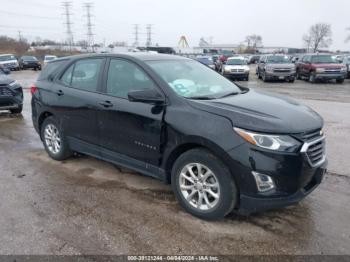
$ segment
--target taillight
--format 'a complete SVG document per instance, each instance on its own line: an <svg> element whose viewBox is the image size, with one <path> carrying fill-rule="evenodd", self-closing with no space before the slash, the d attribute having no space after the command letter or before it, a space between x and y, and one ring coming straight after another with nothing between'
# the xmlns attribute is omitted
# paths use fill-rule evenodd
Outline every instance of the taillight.
<svg viewBox="0 0 350 262"><path fill-rule="evenodd" d="M38 90L38 88L34 85L32 85L30 91L33 96Z"/></svg>

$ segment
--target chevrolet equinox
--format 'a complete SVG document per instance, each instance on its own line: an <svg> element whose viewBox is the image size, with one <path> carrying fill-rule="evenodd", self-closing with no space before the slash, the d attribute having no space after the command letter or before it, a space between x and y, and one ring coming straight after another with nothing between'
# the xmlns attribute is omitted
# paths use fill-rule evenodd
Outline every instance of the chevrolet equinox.
<svg viewBox="0 0 350 262"><path fill-rule="evenodd" d="M221 218L233 211L245 215L295 204L301 200L320 184L326 170L325 143L322 118L311 109L289 98L239 86L197 61L172 55L162 55L142 53L135 54L85 55L58 59L48 63L32 88L32 116L34 125L50 157L59 161L69 158L75 152L86 154L139 172L171 184L174 193L181 206L190 213L203 219L212 220Z"/></svg>

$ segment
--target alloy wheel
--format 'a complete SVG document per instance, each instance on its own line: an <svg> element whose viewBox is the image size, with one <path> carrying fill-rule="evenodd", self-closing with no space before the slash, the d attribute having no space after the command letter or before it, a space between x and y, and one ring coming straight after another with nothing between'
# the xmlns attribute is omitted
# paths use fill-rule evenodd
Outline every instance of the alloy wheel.
<svg viewBox="0 0 350 262"><path fill-rule="evenodd" d="M49 151L54 154L58 154L60 152L61 148L61 139L59 131L56 126L52 124L48 124L45 128L44 133L44 137L46 145Z"/></svg>
<svg viewBox="0 0 350 262"><path fill-rule="evenodd" d="M215 174L207 167L199 163L190 163L185 166L181 171L179 178L179 184L182 195L188 204L197 209L203 211L207 211L212 209L216 207L219 201L220 197L220 186L217 178Z"/></svg>

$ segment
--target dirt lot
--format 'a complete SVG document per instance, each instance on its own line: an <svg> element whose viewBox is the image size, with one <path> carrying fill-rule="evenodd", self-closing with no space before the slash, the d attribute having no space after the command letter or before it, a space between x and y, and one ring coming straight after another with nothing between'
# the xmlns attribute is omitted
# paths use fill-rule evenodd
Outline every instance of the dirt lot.
<svg viewBox="0 0 350 262"><path fill-rule="evenodd" d="M169 186L153 179L121 169L116 168L108 163L86 157L79 157L59 163L49 159L31 123L30 100L29 90L25 92L25 109L22 116L13 117L3 111L0 116L0 254L181 254L350 254L350 229L349 225L350 209L350 163L349 159L350 145L350 79L344 85L332 84L310 84L300 80L295 83L263 83L255 77L252 69L251 80L241 84L292 96L315 109L324 117L328 145L329 173L322 185L307 198L298 205L249 217L239 217L233 214L220 222L206 222L192 217L181 209L175 200ZM27 88L36 79L36 73L32 71L14 72L13 76Z"/></svg>

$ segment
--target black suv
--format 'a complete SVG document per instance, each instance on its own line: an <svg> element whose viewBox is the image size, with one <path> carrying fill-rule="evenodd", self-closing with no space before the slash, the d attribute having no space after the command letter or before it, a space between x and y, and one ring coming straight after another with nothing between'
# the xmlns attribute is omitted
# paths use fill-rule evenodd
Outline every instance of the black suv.
<svg viewBox="0 0 350 262"><path fill-rule="evenodd" d="M238 86L214 71L196 61L178 56L136 53L128 55L91 55L62 58L48 63L32 90L32 116L34 125L42 140L48 154L55 160L65 160L75 152L81 152L129 168L170 183L179 202L189 213L204 219L218 219L233 211L246 214L297 203L319 185L326 170L325 139L322 131L323 119L311 109L291 99L280 96Z"/></svg>
<svg viewBox="0 0 350 262"><path fill-rule="evenodd" d="M10 77L8 76L9 72L8 70L1 67L0 68L0 110L10 110L10 112L14 114L18 114L22 112L23 104L23 91L21 85L16 81Z"/></svg>
<svg viewBox="0 0 350 262"><path fill-rule="evenodd" d="M41 64L36 57L32 56L22 56L19 60L19 65L22 70L25 69L34 69L35 71L40 70L41 70Z"/></svg>

